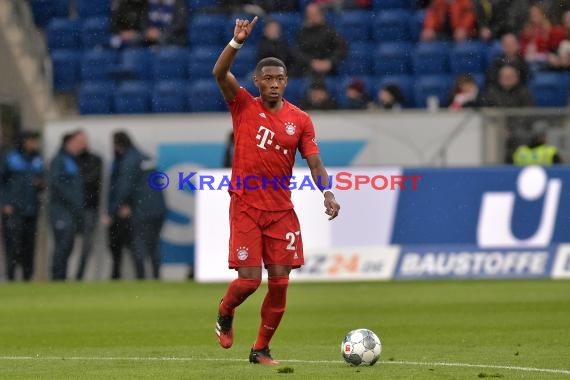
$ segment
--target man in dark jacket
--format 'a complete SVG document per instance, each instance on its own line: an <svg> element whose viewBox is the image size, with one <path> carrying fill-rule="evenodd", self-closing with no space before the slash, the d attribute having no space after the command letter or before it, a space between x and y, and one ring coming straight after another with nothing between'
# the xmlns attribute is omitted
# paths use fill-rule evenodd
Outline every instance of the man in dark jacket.
<svg viewBox="0 0 570 380"><path fill-rule="evenodd" d="M72 253L76 234L82 231L83 227L84 199L84 185L76 157L86 149L86 137L84 133L78 132L72 132L63 137L62 147L51 163L49 177L50 199L50 219L54 235L54 250L52 266L52 280L66 280L68 259Z"/></svg>
<svg viewBox="0 0 570 380"><path fill-rule="evenodd" d="M112 165L107 210L108 240L113 262L111 279L120 279L121 275L122 255L125 248L132 249L133 232L132 219L132 213L134 194L138 185L138 180L141 175L141 163L143 159L142 155L134 146L128 134L122 131L118 131L113 134L113 139L114 159Z"/></svg>
<svg viewBox="0 0 570 380"><path fill-rule="evenodd" d="M141 279L145 278L145 260L149 256L152 267L152 276L155 280L160 278L161 257L160 250L160 237L162 229L166 216L167 209L164 197L164 192L153 189L148 185L148 179L151 174L157 171L150 159L145 159L142 164L142 168L138 186L136 188L134 196L133 218L133 251L137 278Z"/></svg>
<svg viewBox="0 0 570 380"><path fill-rule="evenodd" d="M504 65L499 71L497 83L488 86L482 98L483 106L492 107L528 107L533 106L534 102L531 92L521 81L519 72L514 66L508 65Z"/></svg>
<svg viewBox="0 0 570 380"><path fill-rule="evenodd" d="M305 68L305 74L310 75L316 75L322 77L327 75L336 73L337 65L346 57L347 51L346 42L340 37L333 27L327 24L322 10L319 5L312 3L307 6L305 12L305 22L297 36L297 58L300 64L302 63Z"/></svg>
<svg viewBox="0 0 570 380"><path fill-rule="evenodd" d="M86 149L82 153L78 155L77 160L84 183L85 204L84 209L84 220L82 234L82 242L81 255L76 277L77 280L83 280L85 270L93 245L93 238L99 218L98 213L102 180L102 159L97 155ZM87 138L84 132L79 132L85 135L86 142Z"/></svg>
<svg viewBox="0 0 570 380"><path fill-rule="evenodd" d="M143 22L145 44L149 45L172 45L185 46L187 42L188 10L186 0L147 0L148 4L147 18L146 16Z"/></svg>
<svg viewBox="0 0 570 380"><path fill-rule="evenodd" d="M112 169L109 196L107 223L109 224L109 243L113 261L112 279L121 279L122 251L126 248L130 249L133 257L137 279L145 279L145 258L150 256L153 267L153 277L158 279L160 266L159 240L166 213L166 207L162 192L151 189L147 181L149 175L157 169L148 166L149 159L135 147L127 133L123 131L117 131L113 136L113 141L115 156Z"/></svg>
<svg viewBox="0 0 570 380"><path fill-rule="evenodd" d="M5 247L7 276L9 281L14 281L16 268L18 264L22 267L24 281L30 281L34 272L34 265L36 230L39 207L39 193L44 187L44 163L39 153L39 135L31 132L24 132L20 138L16 148L8 152L1 162L1 205L4 241Z"/></svg>
<svg viewBox="0 0 570 380"><path fill-rule="evenodd" d="M500 69L505 66L508 65L515 67L520 73L520 83L527 84L530 78L530 69L524 58L520 53L520 45L517 36L512 33L507 33L501 37L501 42L503 53L494 59L487 69L486 76L486 84L497 84Z"/></svg>

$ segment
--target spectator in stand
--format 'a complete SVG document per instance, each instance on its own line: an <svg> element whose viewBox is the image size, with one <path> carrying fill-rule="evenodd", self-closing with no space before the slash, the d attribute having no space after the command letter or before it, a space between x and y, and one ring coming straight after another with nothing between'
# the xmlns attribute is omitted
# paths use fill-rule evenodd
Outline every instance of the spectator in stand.
<svg viewBox="0 0 570 380"><path fill-rule="evenodd" d="M448 101L449 107L452 110L457 111L462 109L478 107L480 104L480 92L477 84L471 75L467 74L458 76L450 93Z"/></svg>
<svg viewBox="0 0 570 380"><path fill-rule="evenodd" d="M321 77L336 73L337 65L346 57L347 51L347 47L346 43L339 35L333 27L327 24L322 9L316 4L311 3L306 7L305 14L305 22L297 36L297 46L298 62L303 68L304 75L315 75Z"/></svg>
<svg viewBox="0 0 570 380"><path fill-rule="evenodd" d="M570 11L566 11L563 16L563 26L565 33L565 38L559 44L557 48L555 53L548 54L548 60L549 68L554 69L563 69L565 70L570 69Z"/></svg>
<svg viewBox="0 0 570 380"><path fill-rule="evenodd" d="M355 79L350 82L345 91L347 100L345 109L366 109L370 103L370 99L367 93L363 82L359 79Z"/></svg>
<svg viewBox="0 0 570 380"><path fill-rule="evenodd" d="M565 32L561 26L553 26L543 6L539 4L535 4L530 7L527 22L521 34L521 54L529 64L532 70L539 70L545 67L547 63L547 59L549 51L554 51L559 44L564 38Z"/></svg>
<svg viewBox="0 0 570 380"><path fill-rule="evenodd" d="M145 17L147 13L147 0L114 0L112 4L111 25L111 31L113 35L110 42L111 46L116 48L139 46L143 43L143 25Z"/></svg>
<svg viewBox="0 0 570 380"><path fill-rule="evenodd" d="M188 11L186 0L148 0L148 11L143 25L144 31L144 37L146 45L157 45L161 46L168 45L186 46L187 42Z"/></svg>
<svg viewBox="0 0 570 380"><path fill-rule="evenodd" d="M288 66L288 76L297 76L301 75L298 68L296 67L293 52L287 41L283 38L281 24L276 20L270 19L264 23L263 34L259 43L257 53L257 57L258 61L267 57L275 57L283 61Z"/></svg>
<svg viewBox="0 0 570 380"><path fill-rule="evenodd" d="M405 98L402 91L398 85L392 84L387 84L378 91L376 101L369 103L368 108L372 110L376 109L389 110L401 110L404 106L405 102Z"/></svg>
<svg viewBox="0 0 570 380"><path fill-rule="evenodd" d="M328 88L325 82L320 80L316 80L312 82L307 91L304 98L300 102L300 108L307 110L334 110L338 109L338 105L334 99L332 98Z"/></svg>
<svg viewBox="0 0 570 380"><path fill-rule="evenodd" d="M489 40L501 38L504 34L509 33L519 34L527 16L530 5L530 0L519 0L515 1L509 0L474 0L476 5L477 15L477 21L479 36L482 40Z"/></svg>
<svg viewBox="0 0 570 380"><path fill-rule="evenodd" d="M477 36L477 16L474 5L471 0L433 0L426 11L423 28L421 35L421 40L425 42L437 40L452 40L458 42L464 41Z"/></svg>
<svg viewBox="0 0 570 380"><path fill-rule="evenodd" d="M501 39L501 44L503 52L500 56L496 57L487 69L486 76L486 83L489 84L498 82L498 74L500 69L505 66L508 65L515 67L520 74L520 80L522 84L527 84L530 78L530 69L526 61L520 53L520 45L517 36L512 33L504 34Z"/></svg>
<svg viewBox="0 0 570 380"><path fill-rule="evenodd" d="M530 91L520 80L520 74L516 67L509 65L505 65L499 70L497 83L492 83L488 85L482 99L482 105L489 107L529 107L534 105L534 100Z"/></svg>

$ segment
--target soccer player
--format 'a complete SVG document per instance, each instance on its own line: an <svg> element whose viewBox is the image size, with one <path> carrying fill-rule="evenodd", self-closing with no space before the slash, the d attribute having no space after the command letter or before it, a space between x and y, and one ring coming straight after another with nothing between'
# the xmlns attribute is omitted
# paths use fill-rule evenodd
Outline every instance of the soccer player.
<svg viewBox="0 0 570 380"><path fill-rule="evenodd" d="M224 348L230 348L233 343L233 330L232 325L235 309L257 290L261 282L263 262L268 272L268 290L261 308L261 322L258 335L249 355L249 362L273 365L279 363L270 356L269 344L285 311L286 297L290 271L304 264L300 225L293 206L287 179L291 175L297 149L307 161L313 180L323 192L325 211L331 220L337 217L340 207L331 191L325 189L329 187L328 175L320 157L312 122L307 113L282 98L287 84L287 69L282 61L272 57L261 59L255 69L253 80L260 93L260 97L254 97L240 85L230 70L231 64L257 22L257 16L252 21L240 19L236 20L233 38L221 53L213 69L214 76L231 112L235 142L234 161L232 167L230 214L229 267L238 271L238 278L231 282L219 305L216 331L220 345Z"/></svg>

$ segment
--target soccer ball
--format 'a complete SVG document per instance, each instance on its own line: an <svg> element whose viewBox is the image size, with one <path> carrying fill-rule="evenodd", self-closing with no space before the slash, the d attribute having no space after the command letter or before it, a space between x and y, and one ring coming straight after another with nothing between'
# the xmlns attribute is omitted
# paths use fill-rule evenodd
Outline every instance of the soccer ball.
<svg viewBox="0 0 570 380"><path fill-rule="evenodd" d="M362 328L348 332L342 342L341 347L342 355L345 361L353 366L364 365L372 366L376 363L380 356L382 348L381 342L378 336L373 331Z"/></svg>

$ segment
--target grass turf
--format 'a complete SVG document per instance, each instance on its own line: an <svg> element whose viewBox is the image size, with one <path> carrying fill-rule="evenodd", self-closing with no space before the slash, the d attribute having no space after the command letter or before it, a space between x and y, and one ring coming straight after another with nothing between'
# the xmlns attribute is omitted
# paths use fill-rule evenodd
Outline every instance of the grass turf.
<svg viewBox="0 0 570 380"><path fill-rule="evenodd" d="M128 378L177 379L217 378L247 379L258 378L460 379L503 378L547 379L570 378L570 281L436 281L432 282L346 283L293 283L289 290L287 311L272 343L274 358L300 361L285 361L275 368L248 364L247 357L259 325L259 309L265 289L265 285L241 306L235 315L235 346L228 350L219 349L213 333L217 306L226 284L164 283L150 282L9 284L0 286L0 378L11 379L124 379ZM346 332L360 326L376 331L384 344L380 362L372 367L350 367L341 360L340 342ZM559 369L565 371L554 373L488 367L442 366L440 362Z"/></svg>

